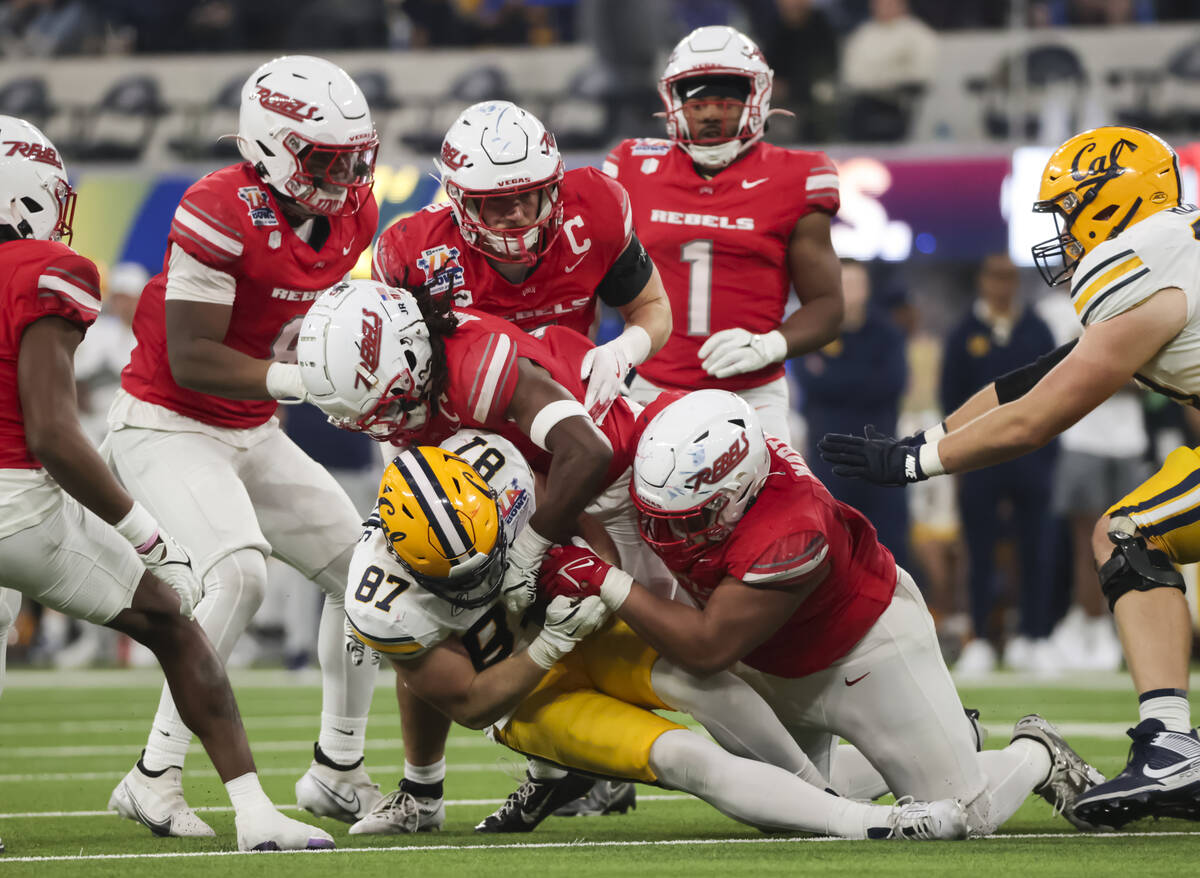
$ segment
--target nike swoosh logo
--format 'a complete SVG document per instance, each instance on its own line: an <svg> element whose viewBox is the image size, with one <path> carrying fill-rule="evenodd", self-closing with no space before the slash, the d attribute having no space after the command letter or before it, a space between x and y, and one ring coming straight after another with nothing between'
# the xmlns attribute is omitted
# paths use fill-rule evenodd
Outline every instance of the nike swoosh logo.
<svg viewBox="0 0 1200 878"><path fill-rule="evenodd" d="M342 250L343 255L348 255L351 250L353 246L353 240Z"/></svg>
<svg viewBox="0 0 1200 878"><path fill-rule="evenodd" d="M336 727L332 727L332 730L340 734L352 736L355 732L352 730L344 730Z"/></svg>
<svg viewBox="0 0 1200 878"><path fill-rule="evenodd" d="M138 822L141 822L151 830L153 834L164 837L170 837L172 819L169 817L161 821L156 821L150 818L141 808L138 803L132 796L128 796L128 800L134 811L137 816Z"/></svg>
<svg viewBox="0 0 1200 878"><path fill-rule="evenodd" d="M742 188L747 189L751 189L759 185L768 181L769 177L752 181L746 180L742 180L741 183Z"/></svg>
<svg viewBox="0 0 1200 878"><path fill-rule="evenodd" d="M579 265L583 260L587 256L584 253L575 263L570 266L564 268L565 273L570 273L574 271Z"/></svg>
<svg viewBox="0 0 1200 878"><path fill-rule="evenodd" d="M1156 769L1148 766L1143 769L1143 773L1148 777L1152 779L1160 779L1190 771L1196 771L1198 767L1195 762L1189 760L1181 764L1176 763L1161 769Z"/></svg>
<svg viewBox="0 0 1200 878"><path fill-rule="evenodd" d="M847 687L853 686L862 680L869 675L870 671L869 671L853 680L844 677L844 682Z"/></svg>
<svg viewBox="0 0 1200 878"><path fill-rule="evenodd" d="M344 807L350 812L357 813L360 805L357 793L353 793L353 797L347 797L340 794L316 777L312 777L313 781L332 798Z"/></svg>
<svg viewBox="0 0 1200 878"><path fill-rule="evenodd" d="M690 98L697 94L701 91L707 86L701 84L700 86L694 87L685 91L685 99Z"/></svg>

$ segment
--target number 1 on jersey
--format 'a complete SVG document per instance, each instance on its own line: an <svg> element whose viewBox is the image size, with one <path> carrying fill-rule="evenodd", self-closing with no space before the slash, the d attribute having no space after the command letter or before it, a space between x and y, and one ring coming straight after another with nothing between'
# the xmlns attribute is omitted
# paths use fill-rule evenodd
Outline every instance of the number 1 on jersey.
<svg viewBox="0 0 1200 878"><path fill-rule="evenodd" d="M682 261L689 264L687 335L692 336L700 336L707 337L710 333L710 315L712 284L713 241L706 239L696 239L683 244L680 251Z"/></svg>

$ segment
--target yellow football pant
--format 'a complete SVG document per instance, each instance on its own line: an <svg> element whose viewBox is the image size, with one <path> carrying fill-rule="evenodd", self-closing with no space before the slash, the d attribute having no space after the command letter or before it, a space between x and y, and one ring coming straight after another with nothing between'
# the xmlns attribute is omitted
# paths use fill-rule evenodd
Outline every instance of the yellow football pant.
<svg viewBox="0 0 1200 878"><path fill-rule="evenodd" d="M653 783L658 780L649 766L649 751L654 742L664 732L685 727L651 712L655 709L672 709L658 698L651 685L651 670L659 655L642 641L626 624L616 619L605 628L582 641L573 652L556 664L529 697L521 703L504 729L495 734L496 740L519 752L551 761L563 766L610 777Z"/></svg>
<svg viewBox="0 0 1200 878"><path fill-rule="evenodd" d="M1200 561L1200 450L1181 446L1169 454L1160 470L1109 509L1108 516L1127 516L1132 519L1141 534L1155 547L1165 552L1174 562L1182 564Z"/></svg>

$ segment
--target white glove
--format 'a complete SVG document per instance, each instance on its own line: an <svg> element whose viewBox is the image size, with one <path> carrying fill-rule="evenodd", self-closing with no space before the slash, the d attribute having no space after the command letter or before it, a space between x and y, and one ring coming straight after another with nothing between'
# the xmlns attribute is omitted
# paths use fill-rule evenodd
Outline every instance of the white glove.
<svg viewBox="0 0 1200 878"><path fill-rule="evenodd" d="M285 404L297 404L309 401L309 395L302 378L302 374L299 365L290 363L274 362L269 366L266 376L266 387L269 394L275 399Z"/></svg>
<svg viewBox="0 0 1200 878"><path fill-rule="evenodd" d="M527 655L537 664L547 670L572 650L578 642L601 627L608 620L609 612L600 598L594 595L581 599L558 595L547 606L543 629L527 648Z"/></svg>
<svg viewBox="0 0 1200 878"><path fill-rule="evenodd" d="M714 333L704 342L698 353L705 371L716 378L724 378L755 371L784 360L787 354L787 342L777 329L763 334L754 334L742 328L731 328Z"/></svg>
<svg viewBox="0 0 1200 878"><path fill-rule="evenodd" d="M588 382L583 405L594 422L601 423L623 387L625 378L632 367L641 364L651 352L651 338L641 326L631 325L626 327L620 336L605 344L587 351L581 365L580 378Z"/></svg>
<svg viewBox="0 0 1200 878"><path fill-rule="evenodd" d="M147 569L173 589L178 594L180 601L180 614L192 619L194 609L203 596L203 584L193 568L189 554L168 534L160 528L154 518L136 500L129 513L115 525L116 530L133 545Z"/></svg>
<svg viewBox="0 0 1200 878"><path fill-rule="evenodd" d="M544 555L552 544L527 524L508 549L507 566L501 585L501 597L508 612L513 615L520 615L532 604L537 595L537 578Z"/></svg>

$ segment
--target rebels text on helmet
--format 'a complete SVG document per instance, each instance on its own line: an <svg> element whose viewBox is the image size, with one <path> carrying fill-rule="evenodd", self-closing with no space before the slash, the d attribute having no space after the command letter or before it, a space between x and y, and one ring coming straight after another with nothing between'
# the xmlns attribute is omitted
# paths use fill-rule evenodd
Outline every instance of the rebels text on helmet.
<svg viewBox="0 0 1200 878"><path fill-rule="evenodd" d="M750 447L747 435L743 432L734 442L729 449L717 458L712 465L700 470L687 478L683 484L697 492L703 484L713 485L718 484L743 460L747 457Z"/></svg>

